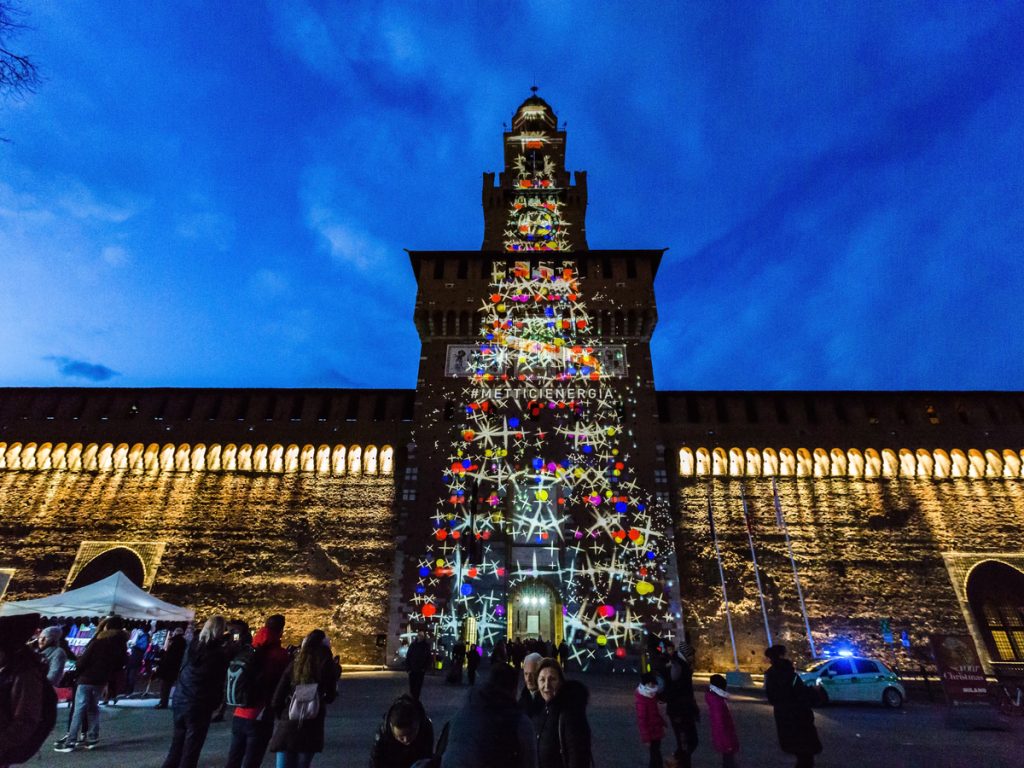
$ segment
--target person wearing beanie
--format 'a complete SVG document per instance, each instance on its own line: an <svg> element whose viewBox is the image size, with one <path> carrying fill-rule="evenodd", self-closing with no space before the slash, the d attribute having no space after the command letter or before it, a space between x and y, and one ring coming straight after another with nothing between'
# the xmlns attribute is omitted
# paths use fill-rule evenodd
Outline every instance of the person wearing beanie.
<svg viewBox="0 0 1024 768"><path fill-rule="evenodd" d="M708 690L705 694L705 701L708 711L713 749L721 754L723 768L733 768L736 764L735 756L739 751L738 739L729 703L729 696L726 679L722 675L717 674L710 676L710 684Z"/></svg>
<svg viewBox="0 0 1024 768"><path fill-rule="evenodd" d="M63 633L60 626L50 626L43 629L40 633L37 640L39 653L47 669L47 678L52 686L57 687L63 677L65 665L68 658L67 654L61 644Z"/></svg>
<svg viewBox="0 0 1024 768"><path fill-rule="evenodd" d="M276 614L267 618L263 627L258 630L252 640L258 672L260 690L257 699L251 707L236 707L232 721L232 736L225 768L258 768L263 761L274 727L274 713L268 705L290 660L288 652L282 647L281 640L285 623L284 616Z"/></svg>
<svg viewBox="0 0 1024 768"><path fill-rule="evenodd" d="M641 680L635 692L635 702L638 726L642 743L649 745L650 755L649 768L662 768L663 762L661 751L661 743L665 733L665 722L659 709L657 697L659 693L658 680L654 673L648 672L641 676Z"/></svg>

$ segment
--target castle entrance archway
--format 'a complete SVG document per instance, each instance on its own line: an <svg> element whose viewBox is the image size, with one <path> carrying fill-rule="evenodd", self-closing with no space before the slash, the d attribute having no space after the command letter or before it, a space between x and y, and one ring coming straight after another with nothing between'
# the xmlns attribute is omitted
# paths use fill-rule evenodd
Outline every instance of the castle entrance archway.
<svg viewBox="0 0 1024 768"><path fill-rule="evenodd" d="M562 605L557 591L548 583L540 579L530 579L516 585L509 593L508 615L509 619L509 637L513 639L535 639L542 638L546 641L553 641L556 645L562 640Z"/></svg>
<svg viewBox="0 0 1024 768"><path fill-rule="evenodd" d="M986 644L990 659L994 662L1024 662L1024 573L1004 563L993 560L987 560L980 563L971 570L966 586L967 598L977 626L980 630Z"/></svg>
<svg viewBox="0 0 1024 768"><path fill-rule="evenodd" d="M114 547L103 552L92 559L82 568L68 586L69 590L87 586L121 571L135 584L142 588L145 576L143 563L138 554L126 547Z"/></svg>

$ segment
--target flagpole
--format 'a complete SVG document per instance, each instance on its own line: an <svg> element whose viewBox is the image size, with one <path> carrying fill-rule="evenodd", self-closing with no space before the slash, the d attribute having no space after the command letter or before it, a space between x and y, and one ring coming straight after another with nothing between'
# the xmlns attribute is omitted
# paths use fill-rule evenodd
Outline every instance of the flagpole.
<svg viewBox="0 0 1024 768"><path fill-rule="evenodd" d="M713 514L711 496L711 484L709 483L708 488L707 505L709 522L715 550L720 576L722 592L734 661L735 669L739 671L738 655L736 645L731 615L731 611L726 586L723 564L721 556L717 534L713 518Z"/></svg>
<svg viewBox="0 0 1024 768"><path fill-rule="evenodd" d="M793 553L787 525L785 521L777 489L776 479L773 475L772 480L773 494L777 520L784 533L787 549L791 563L795 583L812 658L817 658L816 650L809 623L808 615Z"/></svg>
<svg viewBox="0 0 1024 768"><path fill-rule="evenodd" d="M773 644L768 617L765 598L759 573L759 569L753 540L748 508L743 487L741 486L741 498L744 521L747 532L757 588L766 632L767 646L771 647Z"/></svg>

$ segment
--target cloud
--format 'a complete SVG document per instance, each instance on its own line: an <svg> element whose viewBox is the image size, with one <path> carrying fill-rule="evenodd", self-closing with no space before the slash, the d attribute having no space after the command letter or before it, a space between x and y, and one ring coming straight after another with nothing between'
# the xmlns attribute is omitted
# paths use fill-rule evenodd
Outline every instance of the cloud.
<svg viewBox="0 0 1024 768"><path fill-rule="evenodd" d="M99 200L94 192L79 181L66 179L59 184L66 190L58 197L58 203L75 218L83 220L95 220L107 223L123 223L136 214L138 206L131 204L115 204Z"/></svg>
<svg viewBox="0 0 1024 768"><path fill-rule="evenodd" d="M186 239L210 244L218 251L228 251L235 239L236 229L234 221L225 215L214 211L207 210L190 213L179 217L176 229L177 234Z"/></svg>
<svg viewBox="0 0 1024 768"><path fill-rule="evenodd" d="M324 167L311 169L307 172L301 195L306 210L305 223L320 239L333 259L343 265L355 267L361 271L368 271L371 267L380 266L386 262L389 249L380 238L352 220L349 216L339 213L335 200L342 196L334 169Z"/></svg>
<svg viewBox="0 0 1024 768"><path fill-rule="evenodd" d="M96 382L105 381L121 374L104 365L77 360L62 356L46 356L44 359L55 363L60 374L65 377L72 378L81 378Z"/></svg>
<svg viewBox="0 0 1024 768"><path fill-rule="evenodd" d="M101 252L101 257L104 262L111 266L118 267L127 264L130 260L130 254L123 248L119 246L105 246Z"/></svg>

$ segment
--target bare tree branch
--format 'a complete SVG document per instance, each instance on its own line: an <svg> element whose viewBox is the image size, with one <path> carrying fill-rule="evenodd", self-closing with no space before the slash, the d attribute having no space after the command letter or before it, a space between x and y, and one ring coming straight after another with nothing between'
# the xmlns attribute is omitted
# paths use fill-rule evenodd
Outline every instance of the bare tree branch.
<svg viewBox="0 0 1024 768"><path fill-rule="evenodd" d="M12 51L8 42L27 27L17 21L17 17L26 15L25 13L8 2L0 0L0 95L20 95L33 92L40 82L40 75L33 61L25 54Z"/></svg>

